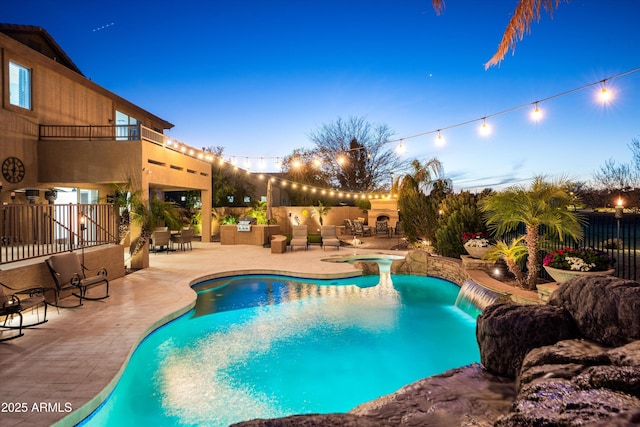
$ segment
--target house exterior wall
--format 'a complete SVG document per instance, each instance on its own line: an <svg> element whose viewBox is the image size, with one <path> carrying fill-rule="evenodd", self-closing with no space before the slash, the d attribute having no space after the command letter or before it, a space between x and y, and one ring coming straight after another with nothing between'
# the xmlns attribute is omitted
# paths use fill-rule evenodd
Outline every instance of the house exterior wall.
<svg viewBox="0 0 640 427"><path fill-rule="evenodd" d="M11 191L19 192L16 202L26 202L19 193L26 189L46 189L54 187L81 187L102 191L101 197L109 193L109 184L130 182L143 191L143 197L148 197L148 190L200 190L203 202L202 218L211 218L211 168L208 162L148 141L39 139L40 125L105 126L115 125L115 112L120 111L138 120L141 125L161 134L173 125L98 85L77 72L0 32L0 60L2 67L0 71L0 162L9 157L16 157L24 163L25 175L21 182L9 183L0 175L3 187L0 193L0 202L10 202ZM8 68L11 61L31 70L31 109L25 109L10 104ZM210 222L203 220L202 241L210 241ZM40 202L47 202L41 197Z"/></svg>

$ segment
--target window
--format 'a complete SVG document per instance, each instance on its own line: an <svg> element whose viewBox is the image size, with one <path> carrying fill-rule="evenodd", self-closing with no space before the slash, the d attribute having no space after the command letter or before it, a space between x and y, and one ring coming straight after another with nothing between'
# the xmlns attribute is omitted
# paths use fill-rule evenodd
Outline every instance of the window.
<svg viewBox="0 0 640 427"><path fill-rule="evenodd" d="M124 113L116 110L116 140L138 140L140 136L139 133L139 126L141 123L139 120Z"/></svg>
<svg viewBox="0 0 640 427"><path fill-rule="evenodd" d="M18 106L27 109L31 109L31 70L9 61L9 96L10 104Z"/></svg>

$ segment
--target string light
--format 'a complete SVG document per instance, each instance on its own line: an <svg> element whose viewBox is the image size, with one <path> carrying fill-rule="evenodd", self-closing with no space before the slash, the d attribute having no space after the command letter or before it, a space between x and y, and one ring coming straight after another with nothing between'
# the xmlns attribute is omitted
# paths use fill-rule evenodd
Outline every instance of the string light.
<svg viewBox="0 0 640 427"><path fill-rule="evenodd" d="M542 119L542 111L539 109L538 102L535 102L534 104L535 108L534 109L531 113L531 119L535 122L537 123L538 122Z"/></svg>
<svg viewBox="0 0 640 427"><path fill-rule="evenodd" d="M482 118L482 123L479 129L479 131L480 135L485 137L489 135L491 132L491 128L486 122L486 118Z"/></svg>
<svg viewBox="0 0 640 427"><path fill-rule="evenodd" d="M599 97L600 101L604 104L606 104L611 101L612 97L612 95L611 91L607 89L606 84L606 79L601 82L603 84L599 93Z"/></svg>
<svg viewBox="0 0 640 427"><path fill-rule="evenodd" d="M397 149L404 148L404 140L415 138L430 134L437 134L436 141L437 145L444 145L445 141L442 135L442 131L476 122L481 122L481 134L485 134L484 128L490 130L490 126L485 122L489 118L508 113L533 105L534 109L530 114L532 120L536 122L542 119L543 114L538 104L595 86L599 88L597 95L600 101L604 104L611 102L615 94L608 82L640 71L640 66L633 69L610 76L602 80L591 83L522 105L494 113L477 119L469 120L451 125L394 140L380 141L376 146L399 142ZM220 157L212 155L212 149L203 148L202 150L196 150L165 135L159 135L162 139L159 143L168 149L211 162L218 160L222 167L226 161ZM346 152L365 150L367 158L371 158L371 153L364 146L351 149L347 149ZM275 157L275 167L279 169L282 165L279 157ZM343 165L347 159L343 156L339 156L338 162ZM259 167L264 168L264 157L259 157ZM232 156L231 162L237 170L236 156ZM245 157L245 164L249 169L251 157ZM315 159L313 164L320 168L319 158L317 163Z"/></svg>

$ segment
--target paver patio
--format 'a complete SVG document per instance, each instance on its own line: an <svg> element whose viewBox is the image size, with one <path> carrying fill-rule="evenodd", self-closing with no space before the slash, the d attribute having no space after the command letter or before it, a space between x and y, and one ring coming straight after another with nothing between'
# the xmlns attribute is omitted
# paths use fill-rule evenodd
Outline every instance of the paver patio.
<svg viewBox="0 0 640 427"><path fill-rule="evenodd" d="M88 301L78 309L61 309L49 308L49 321L39 327L27 329L23 337L0 344L0 361L2 368L0 394L0 424L5 427L24 426L73 425L90 413L103 399L115 384L129 357L142 338L163 323L188 311L195 302L195 294L189 286L204 279L230 273L285 273L310 277L343 277L361 274L349 263L321 262L322 258L377 252L400 253L396 251L344 247L339 250L310 246L309 250L297 250L280 254L272 254L270 249L253 246L223 246L218 243L193 243L193 251L150 254L150 267L110 282L110 298L102 301ZM390 244L392 239L378 239L381 245Z"/></svg>

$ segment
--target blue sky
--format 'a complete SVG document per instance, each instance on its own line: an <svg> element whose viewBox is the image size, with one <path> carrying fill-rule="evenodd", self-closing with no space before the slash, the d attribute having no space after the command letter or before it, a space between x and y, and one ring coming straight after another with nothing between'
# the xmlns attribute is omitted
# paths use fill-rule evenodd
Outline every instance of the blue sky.
<svg viewBox="0 0 640 427"><path fill-rule="evenodd" d="M444 14L437 16L429 0L368 0L181 1L23 0L2 6L0 22L43 26L89 79L176 125L168 134L194 147L223 146L227 156L236 156L241 166L249 156L255 171L258 158L284 157L296 148L314 146L307 137L311 131L340 117L363 116L370 122L387 124L407 149L405 156L422 160L437 157L457 189L495 188L514 183L524 183L535 175L562 176L585 181L609 158L626 163L632 156L627 144L640 136L640 72L606 82L615 97L606 107L595 101L596 86L538 104L545 117L536 124L529 119L530 107L489 118L492 133L484 138L478 134L479 121L443 131L445 146L436 146L434 132L414 139L407 137L453 126L527 104L640 67L640 32L637 28L640 6L638 0L580 1L561 3L551 19L545 14L500 66L485 70L483 64L493 55L516 1L447 0Z"/></svg>

